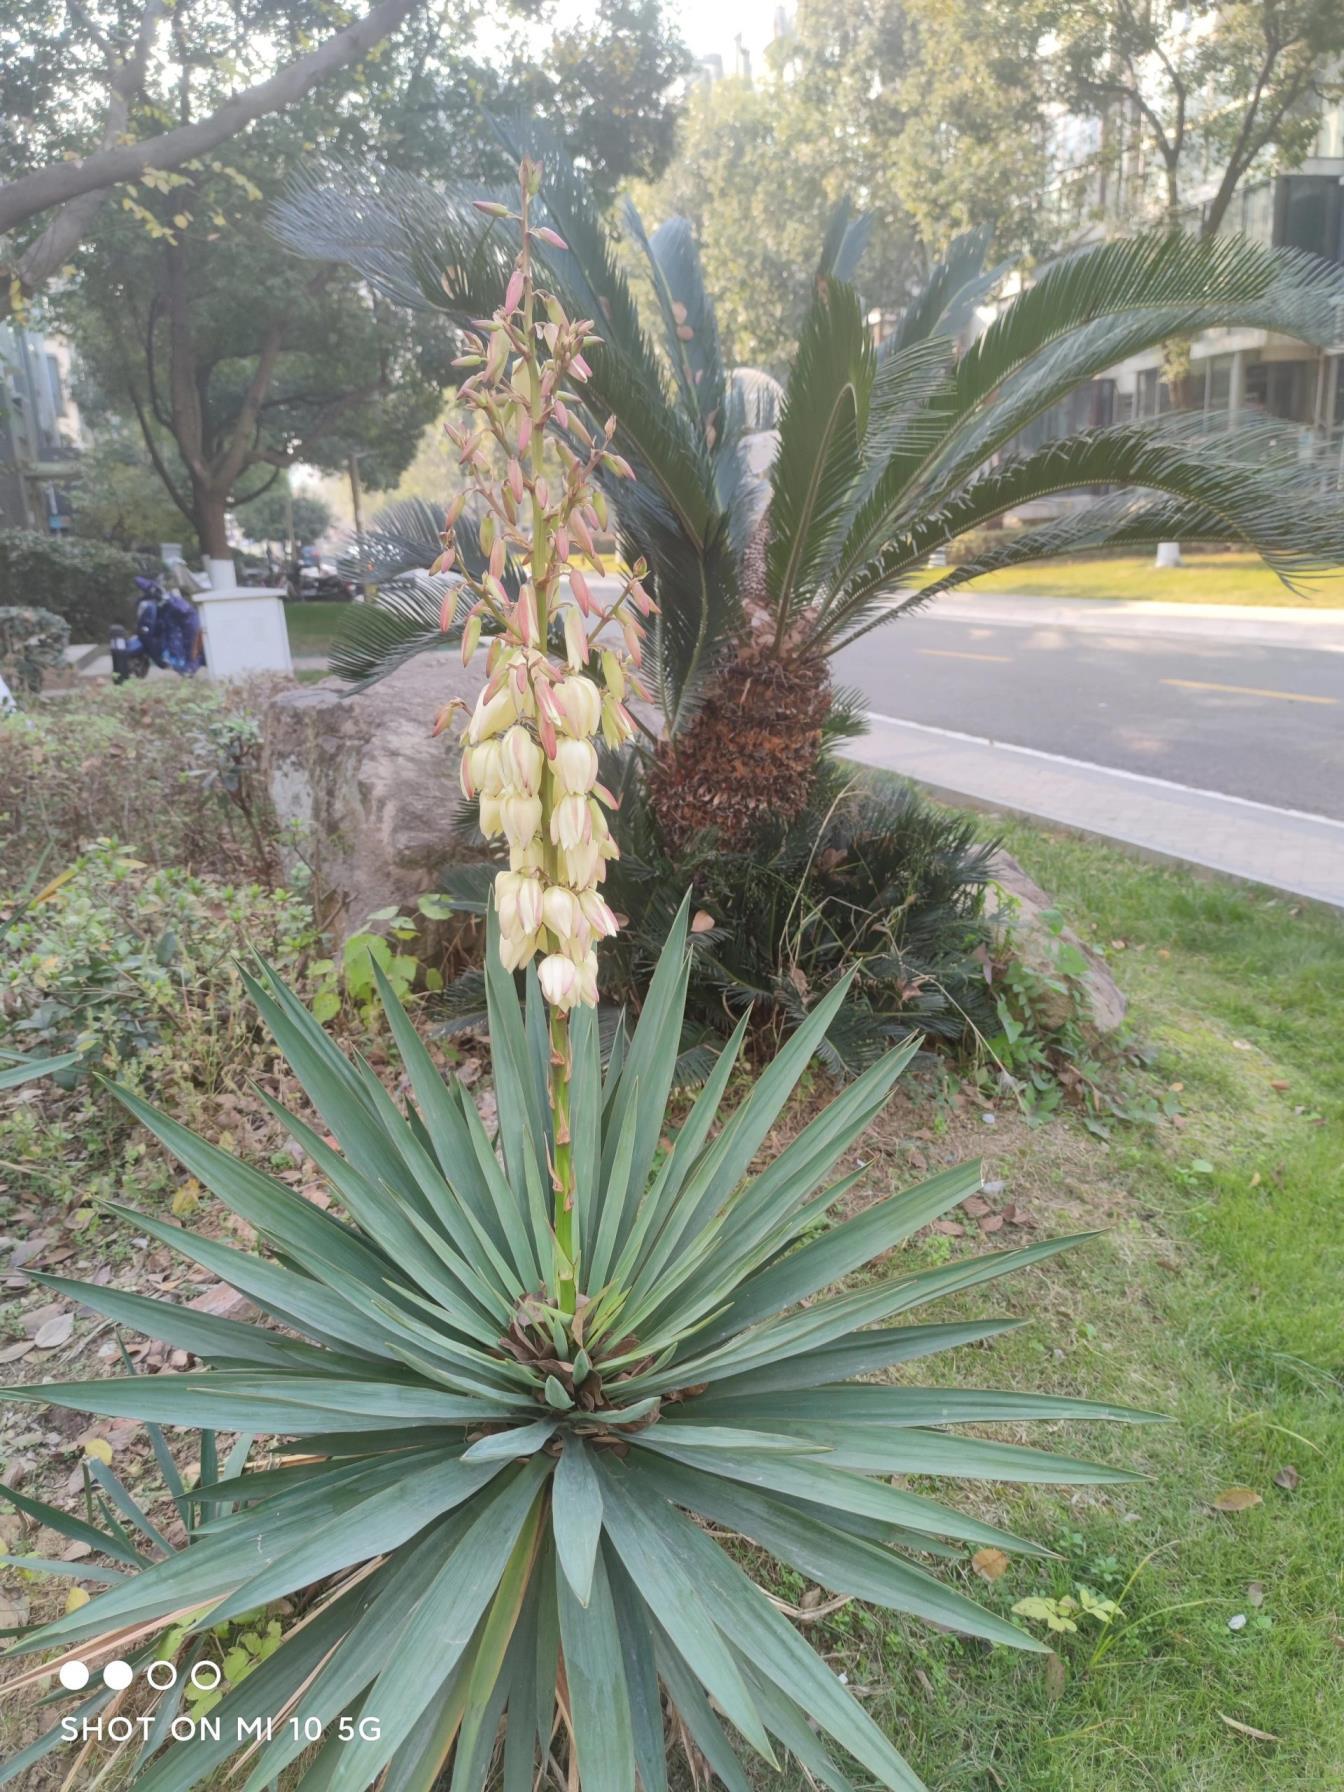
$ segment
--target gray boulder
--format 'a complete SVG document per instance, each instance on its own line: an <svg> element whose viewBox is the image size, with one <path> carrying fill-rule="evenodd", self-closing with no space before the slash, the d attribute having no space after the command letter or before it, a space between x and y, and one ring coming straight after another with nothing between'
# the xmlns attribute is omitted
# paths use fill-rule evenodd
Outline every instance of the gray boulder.
<svg viewBox="0 0 1344 1792"><path fill-rule="evenodd" d="M1125 1020L1126 998L1119 989L1105 960L1089 949L1073 929L1066 924L1056 932L1042 916L1057 905L1010 854L1001 850L993 860L987 910L999 933L1010 935L1015 955L1029 967L1046 976L1056 975L1056 953L1060 940L1080 949L1089 965L1080 979L1091 1010L1086 1019L1098 1034L1106 1035L1116 1032ZM1048 1001L1043 1006L1042 1017L1049 1026L1062 1026L1068 1017L1069 1002L1061 995L1056 1014Z"/></svg>
<svg viewBox="0 0 1344 1792"><path fill-rule="evenodd" d="M433 739L431 731L436 713L455 697L473 704L484 680L483 662L464 669L455 651L421 654L369 689L349 697L338 679L286 689L271 700L264 713L263 770L280 825L294 836L288 873L302 861L311 869L315 913L339 941L361 928L372 911L393 904L405 904L435 886L442 867L482 856L454 835L453 822L461 803L457 725Z"/></svg>

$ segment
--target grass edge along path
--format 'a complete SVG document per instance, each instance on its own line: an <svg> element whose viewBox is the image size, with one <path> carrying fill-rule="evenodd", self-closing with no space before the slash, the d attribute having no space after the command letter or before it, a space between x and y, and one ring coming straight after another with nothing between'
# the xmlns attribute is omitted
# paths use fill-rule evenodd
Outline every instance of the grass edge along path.
<svg viewBox="0 0 1344 1792"><path fill-rule="evenodd" d="M1004 1616L1021 1598L1076 1598L1081 1585L1124 1606L1109 1627L1074 1614L1079 1630L1050 1634L1055 1662L995 1650L852 1605L824 1620L827 1647L934 1792L1325 1792L1344 1786L1344 1387L1343 1098L1333 1058L1344 1021L1344 920L1329 911L1131 861L1111 849L1015 824L1005 841L1087 937L1108 953L1130 998L1133 1027L1157 1052L1154 1074L1179 1088L1183 1124L1154 1133L1131 1127L1050 1163L1074 1127L1061 1121L1036 1133L1021 1165L1056 1186L1038 1190L1046 1232L1100 1210L1107 1235L965 1305L1030 1321L995 1343L939 1358L937 1378L1083 1394L1167 1411L1173 1424L1139 1428L1000 1429L999 1435L1141 1469L1143 1483L1077 1491L979 1489L986 1514L1061 1550L1054 1563L1018 1558L988 1587L955 1569ZM1216 1502L1243 1487L1256 1503L1222 1512ZM929 1261L961 1249L925 1234ZM802 1582L779 1590L796 1602L806 1594Z"/></svg>

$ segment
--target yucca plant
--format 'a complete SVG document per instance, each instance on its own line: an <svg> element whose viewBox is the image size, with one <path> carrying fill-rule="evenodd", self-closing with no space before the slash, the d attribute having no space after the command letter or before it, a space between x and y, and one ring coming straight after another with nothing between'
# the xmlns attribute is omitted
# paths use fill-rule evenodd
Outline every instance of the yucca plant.
<svg viewBox="0 0 1344 1792"><path fill-rule="evenodd" d="M252 1450L252 1437L238 1437L221 1465L217 1434L202 1430L189 1452L195 1461L195 1476L184 1476L160 1426L145 1425L158 1473L136 1492L98 1454L88 1454L83 1463L84 1517L76 1516L10 1487L0 1488L0 1498L35 1525L44 1526L80 1549L70 1560L44 1558L34 1554L0 1555L0 1565L31 1575L70 1583L66 1612L82 1609L90 1597L80 1581L115 1588L156 1560L169 1560L192 1546L206 1520L235 1511L231 1502L210 1500L206 1491L219 1481L239 1477ZM219 1639L200 1629L188 1641L184 1631L168 1630L129 1652L134 1668L158 1661L172 1664L172 1675L164 1673L136 1754L133 1772L143 1767L168 1736L188 1694L191 1672ZM0 1762L0 1786L23 1783L30 1769L70 1742L69 1723L79 1730L117 1712L128 1689L76 1674L70 1684L48 1695L43 1704L59 1713L57 1721L34 1741ZM137 1330L142 1323L144 1302L105 1288L105 1313ZM80 1286L59 1277L29 1272L37 1282L57 1294L76 1294ZM78 1751L67 1785L88 1765L97 1744L89 1739ZM119 1335L120 1358L129 1376L138 1372Z"/></svg>
<svg viewBox="0 0 1344 1792"><path fill-rule="evenodd" d="M725 1785L744 1784L739 1750L775 1763L788 1753L825 1784L843 1787L852 1771L896 1789L919 1784L896 1749L703 1521L743 1536L833 1591L1021 1649L1037 1645L920 1563L973 1545L1040 1553L1036 1546L899 1483L893 1475L1053 1483L1125 1481L1122 1471L965 1434L965 1424L1148 1417L1084 1400L917 1385L886 1372L1008 1330L1005 1320L899 1323L935 1300L1045 1261L1075 1238L841 1285L978 1188L976 1165L947 1170L848 1219L830 1218L863 1171L839 1171L912 1055L913 1042L883 1058L764 1163L760 1152L847 989L833 990L741 1100L730 1100L742 1025L669 1144L663 1133L688 971L683 908L635 1029L602 1072L594 1011L574 1011L568 1128L575 1165L572 1247L581 1269L571 1310L553 1203L556 1148L545 1006L534 974L522 1009L493 937L487 968L501 1156L461 1083L443 1080L388 985L382 995L413 1098L402 1112L364 1062L349 1063L293 995L264 973L248 980L260 1013L321 1118L318 1127L273 1109L327 1179L330 1212L122 1092L134 1115L271 1248L263 1258L136 1212L125 1219L245 1293L272 1323L245 1324L103 1287L61 1284L97 1312L196 1354L210 1369L28 1388L20 1398L169 1426L203 1426L274 1440L275 1464L195 1488L221 1504L185 1550L136 1572L17 1644L52 1667L145 1650L169 1627L197 1639L222 1622L285 1598L297 1607L278 1649L213 1711L221 1735L170 1741L134 1779L137 1792L219 1784L226 1762L273 1721L237 1781L256 1792L324 1736L300 1783L323 1792L422 1788L483 1786L498 1759L504 1787L524 1792L550 1753L566 1759L586 1792L665 1787L664 1702Z"/></svg>
<svg viewBox="0 0 1344 1792"><path fill-rule="evenodd" d="M207 1370L27 1388L20 1398L273 1441L276 1464L195 1489L214 1509L189 1549L149 1566L18 1643L23 1652L59 1650L10 1685L174 1637L178 1645L283 1599L295 1615L262 1668L233 1685L200 1731L177 1731L133 1779L138 1792L216 1785L235 1754L237 1784L259 1792L298 1762L307 1792L470 1792L497 1773L506 1792L530 1792L549 1761L586 1792L661 1792L667 1783L663 1705L724 1784L745 1785L740 1748L775 1766L787 1754L832 1788L849 1784L828 1743L887 1788L918 1786L899 1752L702 1521L725 1526L838 1591L1018 1648L1038 1645L916 1562L966 1546L1036 1547L889 1479L909 1475L1049 1482L1126 1480L1125 1472L959 1433L970 1422L1147 1417L1084 1401L861 1379L1006 1329L1003 1321L889 1324L927 1302L1050 1257L1070 1239L848 1289L840 1285L979 1186L971 1165L830 1223L863 1171L839 1169L913 1053L915 1041L882 1058L763 1165L759 1157L811 1056L849 994L846 979L812 1007L786 1048L737 1101L727 1102L747 1022L740 1023L673 1137L664 1136L688 982L688 903L681 904L634 1030L600 1053L593 943L616 925L597 892L609 856L592 733L619 730L621 658L592 648L576 551L594 462L610 455L607 427L553 490L538 439L568 405L564 374L584 375L590 328L534 283L530 210L540 171L524 161L517 222L523 241L504 299L469 344L463 462L475 466L486 430L510 452L506 484L476 483L493 522L466 627L494 618L491 676L469 721L463 783L478 784L483 827L506 835L512 864L497 876L484 970L499 1128L492 1141L464 1085L443 1080L386 978L378 985L411 1094L403 1109L361 1059L351 1063L264 965L246 985L326 1132L264 1097L331 1188L327 1211L122 1091L128 1109L272 1248L264 1258L136 1213L133 1223L239 1289L271 1323L248 1324L97 1286L61 1284L95 1309L197 1354ZM564 572L566 669L547 653ZM513 549L523 575L509 600L499 570ZM623 614L626 651L637 657L637 625ZM441 571L457 556L449 521Z"/></svg>

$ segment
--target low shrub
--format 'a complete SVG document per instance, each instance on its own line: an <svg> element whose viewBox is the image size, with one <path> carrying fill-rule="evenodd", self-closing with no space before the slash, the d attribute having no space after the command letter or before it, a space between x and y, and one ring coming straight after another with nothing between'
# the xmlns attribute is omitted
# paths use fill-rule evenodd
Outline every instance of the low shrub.
<svg viewBox="0 0 1344 1792"><path fill-rule="evenodd" d="M21 718L0 718L0 887L15 890L40 863L49 877L97 838L112 836L150 866L174 865L236 881L273 881L276 865L275 826L260 774L259 692L254 688L177 680L82 688L58 701L32 703Z"/></svg>
<svg viewBox="0 0 1344 1792"><path fill-rule="evenodd" d="M0 972L0 1049L42 1056L76 1050L76 1065L0 1097L0 1155L39 1199L79 1205L114 1191L128 1168L145 1154L123 1115L89 1076L93 1068L154 1095L181 1113L199 1113L202 1099L222 1089L242 1088L262 1069L253 1012L246 1006L236 960L254 948L295 976L315 945L308 906L294 895L146 865L116 843L102 842L78 859L45 893L18 907L6 922ZM152 1193L154 1177L142 1163L138 1183Z"/></svg>
<svg viewBox="0 0 1344 1792"><path fill-rule="evenodd" d="M77 641L103 641L114 623L128 624L134 617L136 594L133 578L145 569L141 558L97 542L52 538L34 531L0 530L0 606L41 607L61 617L70 625L71 638Z"/></svg>
<svg viewBox="0 0 1344 1792"><path fill-rule="evenodd" d="M0 606L0 673L12 693L36 694L41 690L46 672L61 663L69 637L69 626L61 617L41 608Z"/></svg>

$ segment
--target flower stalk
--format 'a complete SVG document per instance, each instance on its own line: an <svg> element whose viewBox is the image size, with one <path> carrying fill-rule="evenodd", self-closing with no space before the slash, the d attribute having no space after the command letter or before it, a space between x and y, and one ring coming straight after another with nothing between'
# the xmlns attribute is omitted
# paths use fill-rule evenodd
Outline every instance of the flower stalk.
<svg viewBox="0 0 1344 1792"><path fill-rule="evenodd" d="M436 572L460 571L460 584L444 603L443 627L463 616L462 658L469 663L488 624L487 679L466 727L461 766L462 790L478 800L482 833L507 843L508 865L494 880L501 960L510 972L536 962L540 988L550 1010L550 1094L557 1304L568 1314L576 1310L578 1269L573 1231L574 1172L569 1130L570 1012L597 1003L597 944L619 928L599 889L617 849L605 816L616 800L599 781L598 738L615 750L635 732L625 695L649 698L639 680L643 620L655 608L641 581L648 570L641 559L623 579L617 597L605 606L595 599L584 569L603 575L593 537L609 520L596 472L633 477L628 464L611 449L617 419L590 430L573 390L590 376L584 353L600 345L590 319L571 320L557 294L538 284L536 244L564 251L562 238L532 221L542 170L527 158L519 167L520 209L478 200L478 210L518 227L521 245L502 303L490 319L477 321L456 364L468 372L456 396L465 419L447 426L468 481L447 517ZM459 567L454 529L468 502L478 512L487 568L477 575ZM490 476L491 455L504 459L504 478Z"/></svg>

